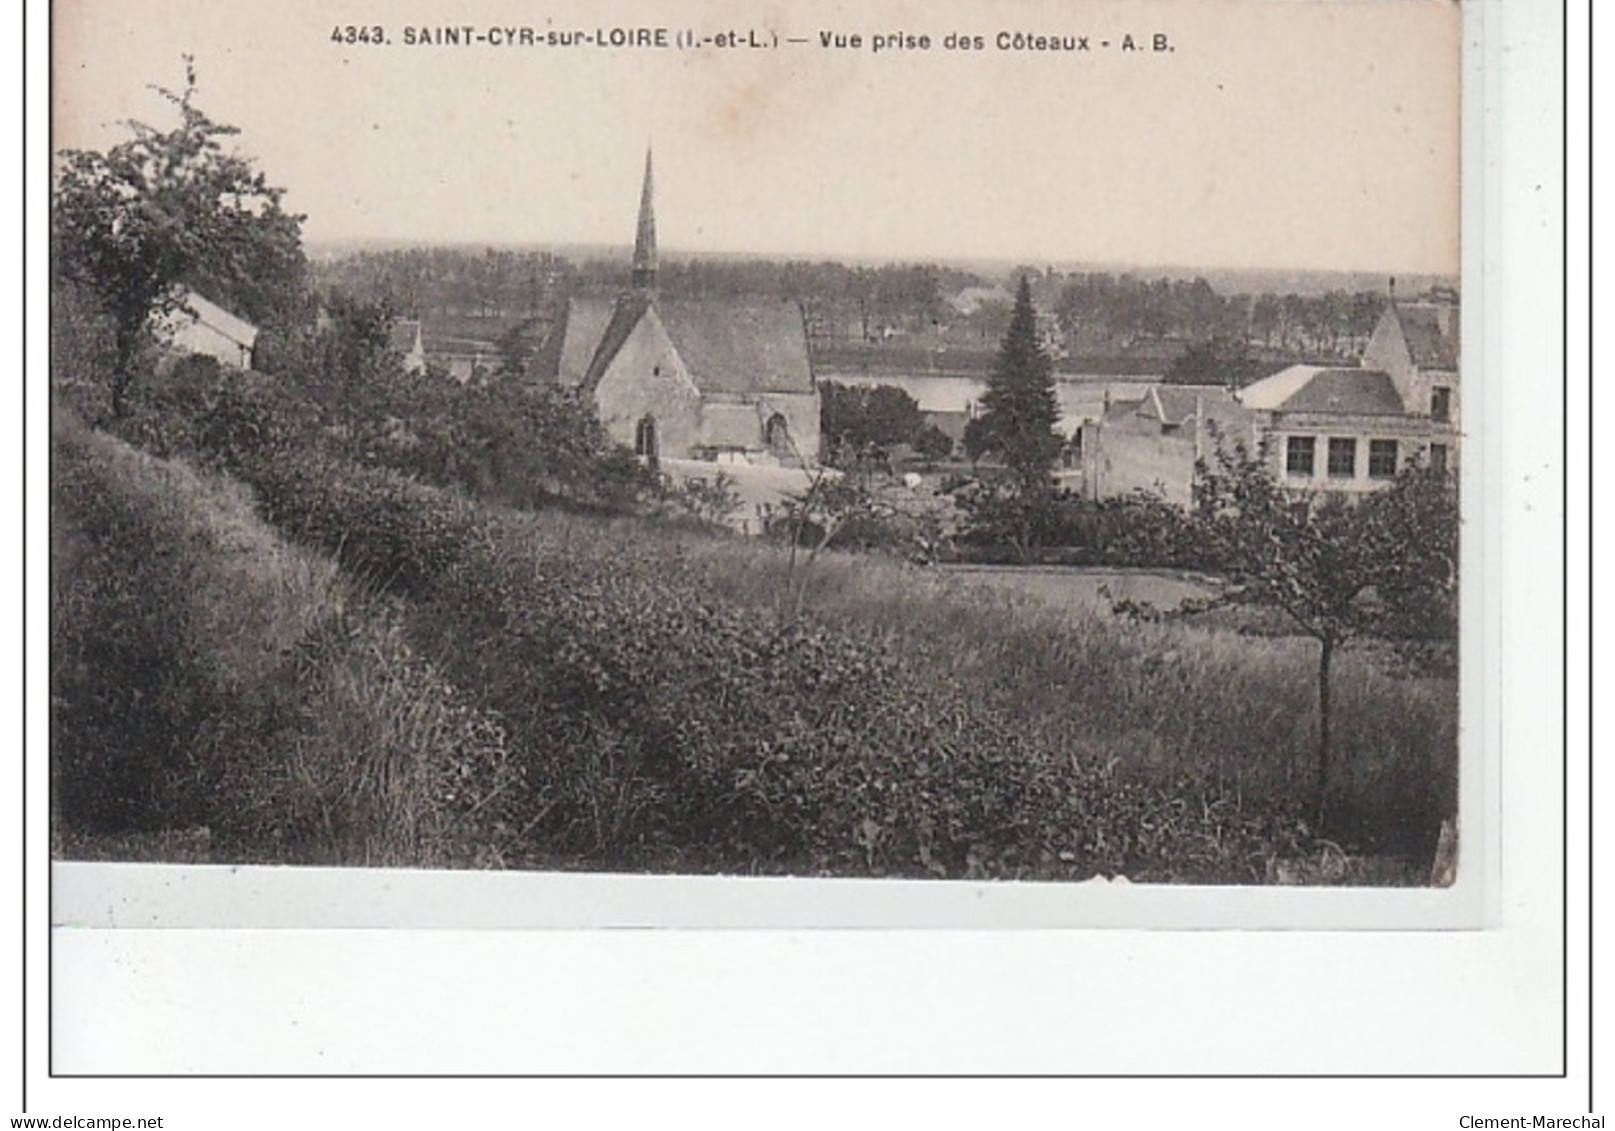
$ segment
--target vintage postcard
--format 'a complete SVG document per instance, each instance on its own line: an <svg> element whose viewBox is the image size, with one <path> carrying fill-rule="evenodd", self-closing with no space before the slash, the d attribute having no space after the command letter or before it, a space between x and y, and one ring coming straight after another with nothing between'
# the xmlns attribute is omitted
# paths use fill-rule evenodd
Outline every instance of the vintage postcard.
<svg viewBox="0 0 1615 1131"><path fill-rule="evenodd" d="M50 822L58 921L215 925L525 926L596 922L700 925L1457 925L1478 915L1487 807L1469 711L1461 477L1480 451L1464 410L1473 375L1462 238L1460 9L1446 2L778 4L388 4L66 0L52 9ZM498 897L533 881L570 895L541 903ZM185 867L187 907L153 868Z"/></svg>
<svg viewBox="0 0 1615 1131"><path fill-rule="evenodd" d="M1500 4L1341 0L832 2L61 0L50 6L49 361L28 370L50 482L47 737L36 719L28 831L49 855L49 984L31 990L53 1075L688 1073L1307 1074L1563 1072L1566 1053L1552 836L1520 831L1565 800L1546 721L1555 670L1534 626L1502 617L1501 579L1537 578L1552 499L1527 486L1521 431L1551 415L1544 172L1518 170L1540 131L1493 91L1531 51L1502 60ZM228 1108L248 1122L286 1107L296 1083L232 1080ZM394 1092L389 1123L455 1119L441 1096ZM1502 201L1529 239L1503 240Z"/></svg>

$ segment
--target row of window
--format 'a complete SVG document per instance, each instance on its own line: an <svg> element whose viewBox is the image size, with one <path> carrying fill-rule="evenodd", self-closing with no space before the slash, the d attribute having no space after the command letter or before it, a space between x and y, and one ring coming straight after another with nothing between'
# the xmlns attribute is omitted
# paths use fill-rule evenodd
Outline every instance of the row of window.
<svg viewBox="0 0 1615 1131"><path fill-rule="evenodd" d="M1325 470L1330 479L1352 479L1357 477L1358 439L1349 437L1330 437L1327 441ZM1286 438L1286 471L1289 476L1312 479L1316 473L1319 437L1310 436L1291 436ZM1400 443L1393 439L1370 439L1368 443L1368 476L1373 479L1392 479L1399 471ZM1438 470L1445 470L1448 450L1444 444L1430 444L1429 465Z"/></svg>

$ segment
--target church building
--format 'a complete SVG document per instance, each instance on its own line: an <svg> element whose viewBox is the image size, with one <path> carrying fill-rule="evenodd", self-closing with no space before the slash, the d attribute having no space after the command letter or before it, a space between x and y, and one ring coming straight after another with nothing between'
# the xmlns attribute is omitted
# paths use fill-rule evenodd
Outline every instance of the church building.
<svg viewBox="0 0 1615 1131"><path fill-rule="evenodd" d="M569 297L537 360L541 377L591 392L608 433L647 460L687 459L767 465L802 465L817 462L820 437L820 399L810 360L805 317L796 302L764 299L664 298L658 294L656 233L651 155L647 152L629 289L615 298Z"/></svg>

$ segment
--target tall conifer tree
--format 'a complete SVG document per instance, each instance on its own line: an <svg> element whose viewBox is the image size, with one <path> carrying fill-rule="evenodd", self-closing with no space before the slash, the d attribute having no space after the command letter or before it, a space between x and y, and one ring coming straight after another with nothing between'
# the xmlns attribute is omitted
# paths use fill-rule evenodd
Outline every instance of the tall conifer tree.
<svg viewBox="0 0 1615 1131"><path fill-rule="evenodd" d="M1048 472L1058 457L1064 441L1056 429L1061 413L1055 389L1052 362L1039 341L1029 281L1022 275L1010 324L1003 340L995 369L988 380L975 430L983 451L997 455L1014 475L1022 490L1040 490L1049 487Z"/></svg>

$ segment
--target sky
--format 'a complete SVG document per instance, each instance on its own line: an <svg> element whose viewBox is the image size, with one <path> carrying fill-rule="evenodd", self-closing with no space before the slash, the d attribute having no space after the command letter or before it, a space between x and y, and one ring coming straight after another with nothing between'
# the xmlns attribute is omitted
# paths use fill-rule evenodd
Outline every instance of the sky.
<svg viewBox="0 0 1615 1131"><path fill-rule="evenodd" d="M53 33L53 144L103 149L127 136L127 119L169 125L168 107L148 86L182 86L184 53L195 55L201 108L242 130L235 145L287 191L287 206L306 215L306 241L624 245L631 241L645 147L655 145L659 239L666 252L740 252L829 258L954 259L1457 274L1460 18L1451 0L1160 0L1087 4L1054 0L866 0L814 3L785 0L578 0L545 8L526 0L416 0L336 6L313 0L57 0ZM552 31L641 28L808 39L771 47L640 48L406 45L406 28ZM1088 36L1087 52L999 49L998 35ZM379 21L388 44L333 43L336 13ZM929 35L931 47L873 49L873 35ZM863 36L861 47L820 47L820 32ZM982 50L947 49L946 36L982 36Z"/></svg>

